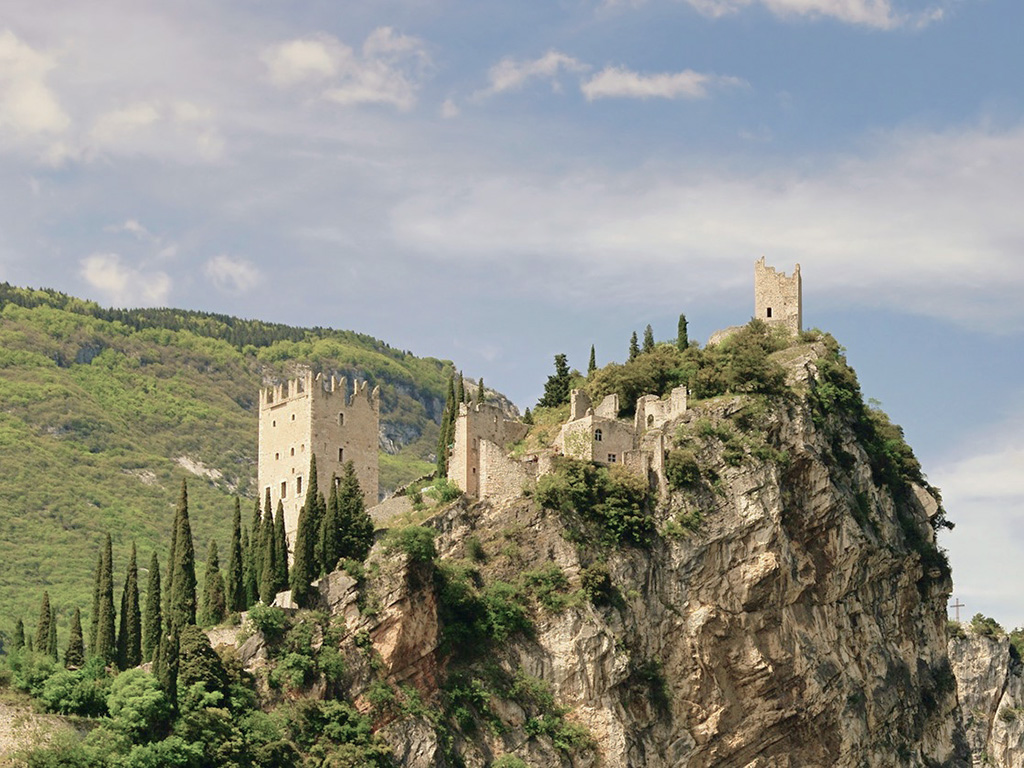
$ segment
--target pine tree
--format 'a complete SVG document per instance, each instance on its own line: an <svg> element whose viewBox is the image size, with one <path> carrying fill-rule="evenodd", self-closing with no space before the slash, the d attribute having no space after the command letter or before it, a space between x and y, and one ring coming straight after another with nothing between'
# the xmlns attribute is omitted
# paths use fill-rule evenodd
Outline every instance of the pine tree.
<svg viewBox="0 0 1024 768"><path fill-rule="evenodd" d="M315 551L315 538L319 529L316 475L316 462L315 455L311 455L309 482L304 503L299 515L294 551L294 558L291 573L291 584L292 598L299 607L307 607L311 596L311 585L319 569L314 559Z"/></svg>
<svg viewBox="0 0 1024 768"><path fill-rule="evenodd" d="M194 547L191 533L188 510L187 482L183 480L176 518L176 542L174 554L174 561L171 566L169 611L166 615L167 625L174 634L183 627L195 623L197 606Z"/></svg>
<svg viewBox="0 0 1024 768"><path fill-rule="evenodd" d="M96 570L94 580L94 586L91 617L90 622L90 632L88 648L90 655L95 652L99 615L100 591L100 584L102 576L102 549L98 557Z"/></svg>
<svg viewBox="0 0 1024 768"><path fill-rule="evenodd" d="M48 637L47 646L47 653L54 661L58 661L57 630L56 609L51 605Z"/></svg>
<svg viewBox="0 0 1024 768"><path fill-rule="evenodd" d="M283 502L279 500L274 521L275 550L277 571L276 572L275 587L276 591L283 591L288 589L288 551L287 536L285 528L285 516Z"/></svg>
<svg viewBox="0 0 1024 768"><path fill-rule="evenodd" d="M234 507L233 524L225 589L226 606L228 611L236 612L245 611L245 589L243 577L243 557L241 535L241 522L240 499L236 497Z"/></svg>
<svg viewBox="0 0 1024 768"><path fill-rule="evenodd" d="M80 610L76 606L73 616L70 630L70 634L64 657L64 664L66 669L72 670L76 670L80 668L84 665L85 659L83 635L81 621Z"/></svg>
<svg viewBox="0 0 1024 768"><path fill-rule="evenodd" d="M224 620L226 613L226 601L224 581L219 569L219 560L216 542L211 539L208 550L208 555L204 577L204 583L202 605L202 623L206 625L217 624Z"/></svg>
<svg viewBox="0 0 1024 768"><path fill-rule="evenodd" d="M534 421L533 416L529 407L527 407L523 415L522 420L523 423L529 425L533 425Z"/></svg>
<svg viewBox="0 0 1024 768"><path fill-rule="evenodd" d="M109 532L106 537L102 558L102 567L96 644L91 653L106 662L113 662L116 656L115 615L113 597L112 544Z"/></svg>
<svg viewBox="0 0 1024 768"><path fill-rule="evenodd" d="M588 364L588 377L595 372L597 368L596 359L596 354L594 345L591 346L589 361Z"/></svg>
<svg viewBox="0 0 1024 768"><path fill-rule="evenodd" d="M51 616L51 609L48 591L44 591L41 603L40 611L36 629L34 647L42 653L46 652L49 643Z"/></svg>
<svg viewBox="0 0 1024 768"><path fill-rule="evenodd" d="M643 343L643 352L648 353L654 351L655 344L652 326L649 324L645 327Z"/></svg>
<svg viewBox="0 0 1024 768"><path fill-rule="evenodd" d="M677 347L679 351L684 351L688 348L689 344L687 326L687 322L685 314L680 314L678 322L677 341Z"/></svg>
<svg viewBox="0 0 1024 768"><path fill-rule="evenodd" d="M338 513L338 522L340 533L340 557L363 561L368 554L373 542L373 522L366 510L364 497L352 461L347 461L337 495Z"/></svg>
<svg viewBox="0 0 1024 768"><path fill-rule="evenodd" d="M485 402L485 390L483 377L481 377L478 382L476 397L476 402L481 404Z"/></svg>
<svg viewBox="0 0 1024 768"><path fill-rule="evenodd" d="M629 347L628 361L634 361L640 352L637 335L635 331L634 331L631 336Z"/></svg>
<svg viewBox="0 0 1024 768"><path fill-rule="evenodd" d="M142 648L143 662L152 660L160 639L162 628L161 593L160 573L157 552L153 551L148 578L146 602L143 623Z"/></svg>
<svg viewBox="0 0 1024 768"><path fill-rule="evenodd" d="M136 548L133 541L126 579L122 595L120 616L116 647L117 662L120 669L129 669L138 665L142 662L141 641L141 615L139 603L138 574L136 555Z"/></svg>
<svg viewBox="0 0 1024 768"><path fill-rule="evenodd" d="M549 377L545 385L544 394L537 406L548 407L556 407L568 402L570 398L570 387L571 377L567 363L566 354L556 354L554 358L555 373Z"/></svg>
<svg viewBox="0 0 1024 768"><path fill-rule="evenodd" d="M18 618L16 623L11 645L13 651L18 651L25 647L25 635L24 624L21 618Z"/></svg>

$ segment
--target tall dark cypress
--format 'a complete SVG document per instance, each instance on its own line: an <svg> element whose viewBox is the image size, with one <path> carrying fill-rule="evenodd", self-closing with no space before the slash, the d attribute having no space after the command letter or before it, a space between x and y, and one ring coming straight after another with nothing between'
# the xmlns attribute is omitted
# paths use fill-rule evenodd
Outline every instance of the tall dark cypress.
<svg viewBox="0 0 1024 768"><path fill-rule="evenodd" d="M631 336L628 355L628 361L634 361L640 352L638 341L637 333L634 331Z"/></svg>
<svg viewBox="0 0 1024 768"><path fill-rule="evenodd" d="M244 528L242 532L242 545L244 566L243 573L243 580L245 603L246 609L258 600L258 589L254 566L252 563L252 551L254 548L251 542L248 529Z"/></svg>
<svg viewBox="0 0 1024 768"><path fill-rule="evenodd" d="M254 605L259 599L259 584L263 553L260 544L260 530L262 522L262 515L259 498L257 498L254 507L248 539L248 543L245 547L245 553L248 570L245 576L246 582L246 593L247 605Z"/></svg>
<svg viewBox="0 0 1024 768"><path fill-rule="evenodd" d="M142 633L142 620L139 599L137 558L135 542L133 542L124 588L122 593L121 608L117 641L117 661L120 669L128 669L139 665L142 661L141 637Z"/></svg>
<svg viewBox="0 0 1024 768"><path fill-rule="evenodd" d="M275 551L277 572L276 577L276 591L288 590L288 546L285 525L283 502L279 500L275 515L274 523Z"/></svg>
<svg viewBox="0 0 1024 768"><path fill-rule="evenodd" d="M689 345L687 325L687 320L685 314L680 314L678 322L677 339L677 347L679 351L685 351Z"/></svg>
<svg viewBox="0 0 1024 768"><path fill-rule="evenodd" d="M655 344L652 326L649 324L645 327L643 342L643 352L648 353L653 351L655 347Z"/></svg>
<svg viewBox="0 0 1024 768"><path fill-rule="evenodd" d="M437 477L442 478L447 477L448 460L449 448L452 442L455 417L457 413L458 405L456 398L454 379L454 372L448 378L446 402L442 415L439 432L436 454L436 467Z"/></svg>
<svg viewBox="0 0 1024 768"><path fill-rule="evenodd" d="M224 581L219 569L219 558L215 539L211 540L208 549L208 555L204 577L204 581L202 605L202 623L206 625L217 624L224 620L226 613L226 602Z"/></svg>
<svg viewBox="0 0 1024 768"><path fill-rule="evenodd" d="M71 670L75 670L80 668L84 665L85 659L83 635L81 623L80 609L76 607L72 619L68 644L65 651L64 660L65 668Z"/></svg>
<svg viewBox="0 0 1024 768"><path fill-rule="evenodd" d="M304 503L299 515L294 550L294 556L290 581L293 600L301 607L307 607L311 596L311 583L316 577L318 569L314 559L315 549L315 539L318 529L318 489L316 483L316 462L315 455L311 455L309 482Z"/></svg>
<svg viewBox="0 0 1024 768"><path fill-rule="evenodd" d="M337 498L339 527L341 532L341 557L362 561L366 559L373 542L373 522L365 508L365 500L357 478L353 462L349 461L345 464L343 477L340 484Z"/></svg>
<svg viewBox="0 0 1024 768"><path fill-rule="evenodd" d="M332 475L330 491L326 507L323 528L323 540L322 547L324 558L325 571L329 572L334 570L341 555L341 531L338 505L339 501L338 492L339 480L336 475Z"/></svg>
<svg viewBox="0 0 1024 768"><path fill-rule="evenodd" d="M143 662L152 660L160 640L162 625L161 589L159 563L156 550L152 555L147 585L147 592L143 624L142 647Z"/></svg>
<svg viewBox="0 0 1024 768"><path fill-rule="evenodd" d="M476 397L476 403L484 403L486 398L486 394L485 390L483 377L481 377L478 382Z"/></svg>
<svg viewBox="0 0 1024 768"><path fill-rule="evenodd" d="M240 499L236 497L234 509L233 524L225 589L226 606L228 611L236 612L245 611L245 589L243 575L243 557L241 539L241 524Z"/></svg>
<svg viewBox="0 0 1024 768"><path fill-rule="evenodd" d="M50 631L51 613L50 601L48 591L44 591L41 603L38 622L37 623L34 644L34 648L40 652L45 653L48 647Z"/></svg>
<svg viewBox="0 0 1024 768"><path fill-rule="evenodd" d="M48 639L47 644L47 653L54 661L58 661L57 630L56 609L51 605Z"/></svg>
<svg viewBox="0 0 1024 768"><path fill-rule="evenodd" d="M99 615L100 591L100 586L102 575L102 548L97 558L97 564L94 581L94 586L92 606L92 611L90 619L90 631L88 649L90 655L95 653Z"/></svg>
<svg viewBox="0 0 1024 768"><path fill-rule="evenodd" d="M194 547L191 533L188 510L187 483L183 480L176 518L176 537L174 557L171 567L169 611L166 615L167 626L175 633L183 627L195 623L197 606Z"/></svg>
<svg viewBox="0 0 1024 768"><path fill-rule="evenodd" d="M96 644L92 651L92 655L100 658L107 662L115 661L116 655L115 616L113 597L112 551L111 537L107 533L103 550L100 586L100 595L98 615Z"/></svg>
<svg viewBox="0 0 1024 768"><path fill-rule="evenodd" d="M25 633L23 620L18 618L15 625L15 628L11 644L12 650L16 651L25 647Z"/></svg>
<svg viewBox="0 0 1024 768"><path fill-rule="evenodd" d="M461 371L459 371L456 381L456 387L455 391L456 395L456 403L462 403L467 401L463 375Z"/></svg>
<svg viewBox="0 0 1024 768"><path fill-rule="evenodd" d="M594 373L597 368L595 347L593 344L591 347L589 360L588 365L588 376Z"/></svg>
<svg viewBox="0 0 1024 768"><path fill-rule="evenodd" d="M269 605L273 602L276 592L277 567L276 560L276 549L273 536L266 536L260 571L260 599L264 604Z"/></svg>
<svg viewBox="0 0 1024 768"><path fill-rule="evenodd" d="M179 637L176 631L162 633L154 665L157 679L172 703L177 703L177 681L179 661Z"/></svg>

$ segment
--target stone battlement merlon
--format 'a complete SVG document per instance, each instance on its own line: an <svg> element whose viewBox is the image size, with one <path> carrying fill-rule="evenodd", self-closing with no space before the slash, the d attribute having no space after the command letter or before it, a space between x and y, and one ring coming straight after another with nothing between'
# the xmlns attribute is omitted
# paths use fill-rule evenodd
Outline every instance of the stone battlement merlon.
<svg viewBox="0 0 1024 768"><path fill-rule="evenodd" d="M275 408L289 402L308 397L332 399L335 394L341 394L340 407L349 407L356 403L357 398L365 399L374 410L379 410L380 388L376 385L371 392L366 381L355 381L351 395L349 395L347 378L331 375L327 377L320 373L315 375L308 370L303 376L290 379L282 383L260 389L259 398L261 409Z"/></svg>

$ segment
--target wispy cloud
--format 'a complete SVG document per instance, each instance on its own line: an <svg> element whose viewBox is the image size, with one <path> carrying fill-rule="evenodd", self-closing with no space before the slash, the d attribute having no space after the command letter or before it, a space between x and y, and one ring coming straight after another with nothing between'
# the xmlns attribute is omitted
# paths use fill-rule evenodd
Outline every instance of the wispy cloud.
<svg viewBox="0 0 1024 768"><path fill-rule="evenodd" d="M489 70L489 85L476 93L478 97L521 89L529 80L541 79L548 80L558 87L558 75L563 72L581 73L591 68L586 64L567 54L555 50L551 50L538 58L525 60L519 60L510 57L503 59Z"/></svg>
<svg viewBox="0 0 1024 768"><path fill-rule="evenodd" d="M148 271L125 262L118 253L93 253L80 261L80 274L92 288L101 293L105 300L116 306L149 306L166 304L172 285L172 280L166 273L158 270Z"/></svg>
<svg viewBox="0 0 1024 768"><path fill-rule="evenodd" d="M253 263L247 260L222 254L210 259L203 267L204 274L209 278L217 289L225 293L236 295L247 293L259 284L262 280L262 273Z"/></svg>
<svg viewBox="0 0 1024 768"><path fill-rule="evenodd" d="M0 32L0 131L17 140L41 135L50 136L59 134L68 128L70 120L47 81L48 76L57 64L56 56L35 49L18 38L10 29Z"/></svg>
<svg viewBox="0 0 1024 768"><path fill-rule="evenodd" d="M420 82L429 66L430 59L423 41L418 38L397 33L391 27L379 27L365 39L359 52L329 35L286 41L264 51L262 58L272 83L282 88L314 86L321 98L343 105L378 104L390 105L402 110L409 110L415 105Z"/></svg>
<svg viewBox="0 0 1024 768"><path fill-rule="evenodd" d="M674 73L643 74L620 67L607 67L581 84L581 90L588 100L607 98L637 98L641 99L656 98L671 99L682 98L697 99L706 97L710 88L746 85L744 81L738 78L697 72L689 69Z"/></svg>

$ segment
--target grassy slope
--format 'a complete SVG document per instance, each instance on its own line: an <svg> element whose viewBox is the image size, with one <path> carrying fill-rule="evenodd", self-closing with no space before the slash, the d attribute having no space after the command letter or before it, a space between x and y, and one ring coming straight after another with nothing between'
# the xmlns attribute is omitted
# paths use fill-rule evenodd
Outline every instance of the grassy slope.
<svg viewBox="0 0 1024 768"><path fill-rule="evenodd" d="M104 532L113 534L117 598L132 540L138 544L140 566L146 566L155 547L163 563L171 519L182 479L187 477L197 558L204 559L209 537L217 537L222 552L226 550L234 494L249 495L254 487L257 429L256 394L263 381L286 377L298 362L318 370L356 375L382 386L382 421L419 435L396 456L382 456L382 490L431 470L426 458L436 442L438 401L443 406L448 362L414 357L368 337L323 329L296 329L177 311L111 312L63 295L0 286L0 632L9 632L18 616L34 628L42 589L48 588L60 618L62 642L74 606L90 611L93 571ZM188 472L175 460L184 456L222 474L214 481ZM252 501L245 500L243 518L249 521Z"/></svg>

